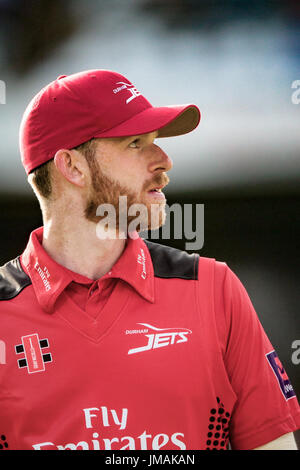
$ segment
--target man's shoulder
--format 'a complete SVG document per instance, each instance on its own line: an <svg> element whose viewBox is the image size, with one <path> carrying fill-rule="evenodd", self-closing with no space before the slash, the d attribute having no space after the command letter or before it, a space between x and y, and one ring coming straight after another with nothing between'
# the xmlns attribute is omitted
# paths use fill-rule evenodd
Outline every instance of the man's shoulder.
<svg viewBox="0 0 300 470"><path fill-rule="evenodd" d="M149 241L150 240L144 240L151 256L155 277L166 278L175 278L197 280L198 276L198 268L199 256L196 252L190 254L182 250L172 247Z"/></svg>
<svg viewBox="0 0 300 470"><path fill-rule="evenodd" d="M0 267L0 300L10 300L17 296L24 288L31 284L31 281L29 277L25 272L21 265L20 258L19 256L14 259L9 261Z"/></svg>
<svg viewBox="0 0 300 470"><path fill-rule="evenodd" d="M155 277L168 278L177 278L195 280L199 280L199 275L202 278L213 273L213 277L219 280L219 278L223 280L225 276L228 267L226 262L214 259L216 258L202 256L198 253L188 253L180 249L158 243L152 242L148 240L144 240L149 251L152 260Z"/></svg>

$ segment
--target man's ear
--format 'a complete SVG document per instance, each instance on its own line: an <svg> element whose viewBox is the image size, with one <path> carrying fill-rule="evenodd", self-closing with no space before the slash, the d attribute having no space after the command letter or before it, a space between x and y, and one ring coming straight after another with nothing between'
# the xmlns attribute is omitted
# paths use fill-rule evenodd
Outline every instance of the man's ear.
<svg viewBox="0 0 300 470"><path fill-rule="evenodd" d="M56 167L59 172L66 180L75 185L80 187L84 187L85 183L85 179L86 165L84 165L83 158L81 154L75 150L61 149L56 152L54 159L54 163Z"/></svg>

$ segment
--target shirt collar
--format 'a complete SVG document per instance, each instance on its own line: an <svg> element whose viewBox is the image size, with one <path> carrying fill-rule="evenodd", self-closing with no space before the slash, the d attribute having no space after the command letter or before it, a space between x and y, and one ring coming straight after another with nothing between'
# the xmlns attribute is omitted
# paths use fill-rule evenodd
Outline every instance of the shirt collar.
<svg viewBox="0 0 300 470"><path fill-rule="evenodd" d="M34 290L40 305L47 313L53 313L54 305L60 295L69 284L74 281L80 283L89 284L95 281L69 270L52 259L42 246L43 230L42 226L31 233L27 246L21 258L21 262L31 279ZM134 238L130 237L128 238L125 249L120 257L112 268L110 272L98 280L98 282L105 278L119 278L131 285L141 296L150 302L154 303L154 272L151 257L148 248L144 242L135 231Z"/></svg>
<svg viewBox="0 0 300 470"><path fill-rule="evenodd" d="M111 275L113 277L119 278L130 284L140 295L150 302L154 304L154 271L151 256L147 246L143 240L139 236L137 232L133 232L127 240L126 248L121 256L112 268Z"/></svg>

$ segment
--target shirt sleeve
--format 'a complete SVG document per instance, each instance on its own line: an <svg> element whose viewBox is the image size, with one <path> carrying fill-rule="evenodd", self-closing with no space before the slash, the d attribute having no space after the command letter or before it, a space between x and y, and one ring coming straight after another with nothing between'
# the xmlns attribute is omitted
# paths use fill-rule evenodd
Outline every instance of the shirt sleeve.
<svg viewBox="0 0 300 470"><path fill-rule="evenodd" d="M223 287L224 315L223 323L226 328L226 343L224 349L224 360L229 379L237 398L232 415L230 430L230 440L232 449L249 450L271 441L286 433L296 431L300 426L300 409L295 392L275 350L269 340L260 322L245 288L235 274L226 266Z"/></svg>

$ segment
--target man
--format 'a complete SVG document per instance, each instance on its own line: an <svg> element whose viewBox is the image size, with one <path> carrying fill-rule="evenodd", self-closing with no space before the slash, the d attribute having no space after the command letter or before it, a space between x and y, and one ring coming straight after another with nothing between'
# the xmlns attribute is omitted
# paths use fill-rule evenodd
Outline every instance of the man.
<svg viewBox="0 0 300 470"><path fill-rule="evenodd" d="M32 232L24 253L1 268L1 339L6 347L6 363L0 367L0 419L4 449L165 450L205 449L212 450L238 449L296 449L293 433L300 423L299 405L292 386L275 352L261 326L243 286L226 264L143 240L136 233L143 228L156 228L165 222L165 199L161 189L169 182L167 174L173 163L154 141L158 138L188 133L197 127L201 114L195 105L154 108L127 78L117 73L104 70L91 70L59 78L45 87L29 104L24 114L20 130L20 146L22 161L41 206L44 226ZM141 214L136 227L133 209L137 204Z"/></svg>

